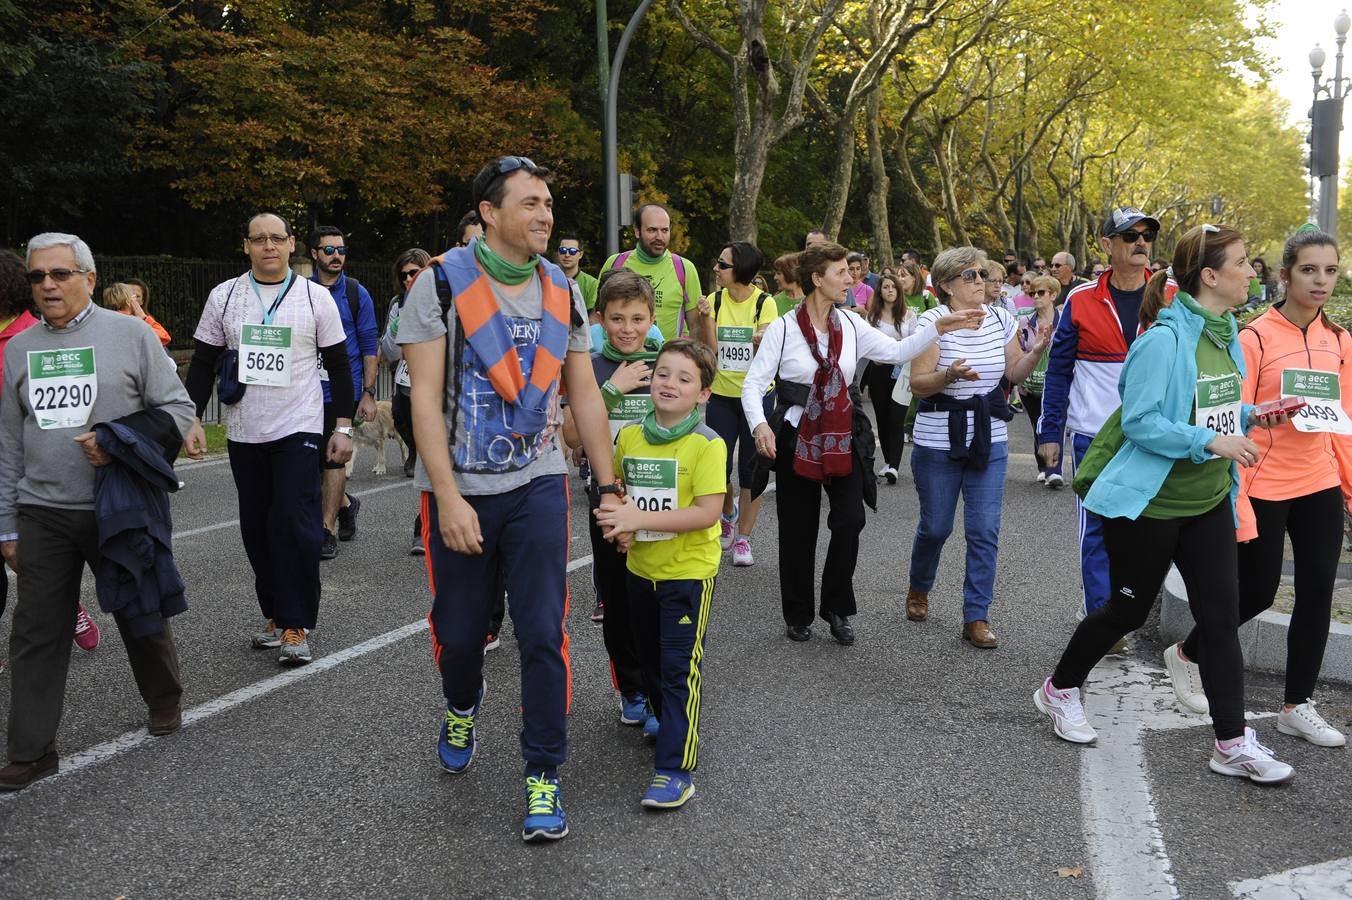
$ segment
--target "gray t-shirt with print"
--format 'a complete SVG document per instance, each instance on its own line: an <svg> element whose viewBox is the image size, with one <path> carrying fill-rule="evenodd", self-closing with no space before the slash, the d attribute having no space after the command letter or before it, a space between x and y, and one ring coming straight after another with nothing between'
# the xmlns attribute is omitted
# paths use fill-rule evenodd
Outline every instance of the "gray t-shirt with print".
<svg viewBox="0 0 1352 900"><path fill-rule="evenodd" d="M456 321L454 310L450 315L450 332L442 318L434 274L430 267L422 272L408 291L400 316L398 344L421 343L447 335L445 414L457 487L464 496L506 493L542 475L564 474L569 470L558 440L562 419L557 384L548 397L548 425L539 435L519 436L504 434L504 403L487 379L485 368L467 341L463 343L461 375L455 375ZM492 282L493 292L516 344L524 376L529 381L534 352L526 350L541 334L542 294L538 271L522 289L510 296ZM569 325L568 352L591 353L584 302L575 284L570 289L577 316ZM419 490L432 490L420 455L416 468L415 485Z"/></svg>

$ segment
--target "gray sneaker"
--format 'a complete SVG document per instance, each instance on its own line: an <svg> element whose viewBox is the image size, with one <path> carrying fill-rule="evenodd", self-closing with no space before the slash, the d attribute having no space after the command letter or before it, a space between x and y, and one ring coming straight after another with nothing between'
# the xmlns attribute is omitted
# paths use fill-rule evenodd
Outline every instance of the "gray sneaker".
<svg viewBox="0 0 1352 900"><path fill-rule="evenodd" d="M252 638L252 646L256 649L277 649L281 644L281 632L277 630L274 621L269 618L263 630L254 634Z"/></svg>
<svg viewBox="0 0 1352 900"><path fill-rule="evenodd" d="M311 662L313 657L310 645L308 641L308 629L291 628L283 631L280 640L280 648L279 663L286 665L299 665Z"/></svg>

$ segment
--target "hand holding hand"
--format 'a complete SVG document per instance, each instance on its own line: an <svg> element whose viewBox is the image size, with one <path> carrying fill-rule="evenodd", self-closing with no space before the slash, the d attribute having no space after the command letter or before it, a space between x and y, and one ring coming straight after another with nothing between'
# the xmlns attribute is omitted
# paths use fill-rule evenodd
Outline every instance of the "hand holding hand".
<svg viewBox="0 0 1352 900"><path fill-rule="evenodd" d="M632 500L626 497L623 502L606 505L604 502L607 497L614 498L614 495L602 495L603 504L593 512L606 540L614 540L622 534L638 530L639 520L644 513Z"/></svg>

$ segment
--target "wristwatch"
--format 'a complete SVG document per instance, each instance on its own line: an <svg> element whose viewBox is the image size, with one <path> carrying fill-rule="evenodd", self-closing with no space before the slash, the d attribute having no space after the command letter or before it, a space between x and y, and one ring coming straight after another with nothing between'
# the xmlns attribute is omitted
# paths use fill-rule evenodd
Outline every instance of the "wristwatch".
<svg viewBox="0 0 1352 900"><path fill-rule="evenodd" d="M350 426L336 426L334 429L334 433L343 435L351 439L354 433L354 428Z"/></svg>
<svg viewBox="0 0 1352 900"><path fill-rule="evenodd" d="M599 485L596 490L598 495L613 494L619 497L623 498L625 494L622 484L615 482L610 484Z"/></svg>
<svg viewBox="0 0 1352 900"><path fill-rule="evenodd" d="M376 393L376 388L373 386L367 386L363 388L363 393L369 394L374 400Z"/></svg>

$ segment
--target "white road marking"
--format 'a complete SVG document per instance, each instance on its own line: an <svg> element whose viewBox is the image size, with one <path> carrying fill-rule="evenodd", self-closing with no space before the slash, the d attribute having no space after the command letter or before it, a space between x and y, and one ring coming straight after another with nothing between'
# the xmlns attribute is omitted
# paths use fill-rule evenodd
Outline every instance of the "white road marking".
<svg viewBox="0 0 1352 900"><path fill-rule="evenodd" d="M221 456L204 459L200 461L192 460L177 462L174 467L177 472L190 471L196 469L212 467L227 464L229 460L228 456L222 455Z"/></svg>
<svg viewBox="0 0 1352 900"><path fill-rule="evenodd" d="M240 525L240 520L237 518L203 527L173 533L173 538L177 540L196 536ZM398 483L383 485L361 491L353 492L352 496L363 497L413 485L411 481L407 480Z"/></svg>
<svg viewBox="0 0 1352 900"><path fill-rule="evenodd" d="M1336 898L1346 898L1352 896L1352 856L1315 865L1306 866L1268 875L1261 878L1232 882L1228 886L1233 896L1250 900L1322 900Z"/></svg>
<svg viewBox="0 0 1352 900"><path fill-rule="evenodd" d="M1105 900L1179 897L1150 787L1142 739L1147 730L1190 728L1210 724L1210 718L1181 713L1166 672L1161 668L1110 656L1096 666L1085 686L1085 710L1099 736L1096 746L1083 752L1081 764L1081 796L1085 833L1097 895ZM1248 719L1266 718L1275 714L1245 714Z"/></svg>
<svg viewBox="0 0 1352 900"><path fill-rule="evenodd" d="M183 714L183 728L188 727L303 680L330 670L427 630L429 622L424 618L322 657L309 664L282 672L186 710ZM23 791L0 793L0 804L48 784L71 776L156 740L146 729L137 729L61 759L59 772L35 783ZM588 555L568 562L566 572L572 572L591 564L592 556Z"/></svg>

